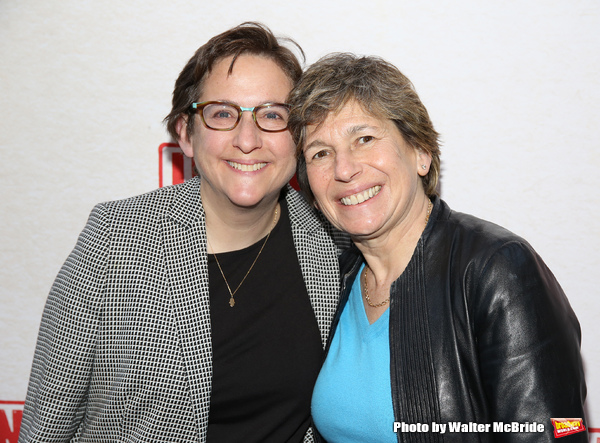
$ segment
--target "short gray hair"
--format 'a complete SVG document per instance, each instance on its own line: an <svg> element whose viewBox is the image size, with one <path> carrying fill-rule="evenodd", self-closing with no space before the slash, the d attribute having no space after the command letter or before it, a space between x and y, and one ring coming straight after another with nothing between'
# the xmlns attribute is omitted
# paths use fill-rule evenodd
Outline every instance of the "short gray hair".
<svg viewBox="0 0 600 443"><path fill-rule="evenodd" d="M297 176L299 184L310 200L314 202L314 197L310 188L306 172L306 164L302 151L305 142L307 125L321 125L330 113L340 111L349 101L354 100L368 113L377 118L392 120L406 141L412 146L429 154L432 160L428 174L421 179L427 196L437 195L437 188L440 172L440 160L439 135L435 130L425 107L419 98L410 80L392 64L378 57L372 56L359 56L349 53L333 53L322 58L308 68L297 85L290 94L289 102L292 106L289 127L297 146L298 169Z"/></svg>

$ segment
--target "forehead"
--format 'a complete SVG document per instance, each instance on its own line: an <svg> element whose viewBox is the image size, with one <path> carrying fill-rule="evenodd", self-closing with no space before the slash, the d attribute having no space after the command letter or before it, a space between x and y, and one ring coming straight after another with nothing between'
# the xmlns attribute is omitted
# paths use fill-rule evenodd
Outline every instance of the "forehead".
<svg viewBox="0 0 600 443"><path fill-rule="evenodd" d="M322 122L317 124L307 125L306 136L306 146L317 139L326 138L348 137L366 130L387 130L389 125L392 124L389 120L380 118L369 112L355 100L350 100L338 110L330 111Z"/></svg>
<svg viewBox="0 0 600 443"><path fill-rule="evenodd" d="M292 87L292 81L284 71L271 58L255 55L244 54L237 57L232 66L233 56L226 57L216 62L204 81L202 89L202 100L207 100L254 101L258 100L257 104L267 101L285 101ZM242 103L248 105L251 103Z"/></svg>

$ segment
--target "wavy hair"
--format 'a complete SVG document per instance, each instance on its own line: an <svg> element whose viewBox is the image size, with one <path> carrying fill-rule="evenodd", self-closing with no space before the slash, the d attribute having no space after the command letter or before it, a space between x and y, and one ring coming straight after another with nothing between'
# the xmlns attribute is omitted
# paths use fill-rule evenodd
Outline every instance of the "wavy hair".
<svg viewBox="0 0 600 443"><path fill-rule="evenodd" d="M392 64L378 57L372 56L359 56L349 53L333 53L322 58L309 67L290 94L289 102L292 106L289 125L296 144L298 161L297 178L302 189L312 202L314 198L308 182L305 159L302 153L308 125L321 125L330 113L340 111L349 101L354 100L368 113L377 118L392 120L406 141L412 146L429 154L433 158L427 175L421 177L425 191L428 196L437 195L437 188L440 172L440 160L439 135L435 130L425 107L419 98L411 81Z"/></svg>

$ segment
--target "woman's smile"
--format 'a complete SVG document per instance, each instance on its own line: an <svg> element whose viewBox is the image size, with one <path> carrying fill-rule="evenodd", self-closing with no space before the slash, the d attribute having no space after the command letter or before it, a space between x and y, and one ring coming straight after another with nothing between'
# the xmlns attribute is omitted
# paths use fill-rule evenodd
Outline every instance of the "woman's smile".
<svg viewBox="0 0 600 443"><path fill-rule="evenodd" d="M359 204L371 199L379 193L381 189L381 185L377 185L370 188L364 191L345 197L341 198L340 201L343 205L347 206L351 206Z"/></svg>
<svg viewBox="0 0 600 443"><path fill-rule="evenodd" d="M246 172L252 172L257 171L267 166L266 162L253 163L253 164L240 163L232 161L227 161L228 164L233 168L239 171Z"/></svg>

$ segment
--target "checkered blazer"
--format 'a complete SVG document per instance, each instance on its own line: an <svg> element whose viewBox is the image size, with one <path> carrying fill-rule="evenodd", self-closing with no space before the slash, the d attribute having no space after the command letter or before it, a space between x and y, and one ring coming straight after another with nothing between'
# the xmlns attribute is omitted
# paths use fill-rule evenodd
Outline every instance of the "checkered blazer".
<svg viewBox="0 0 600 443"><path fill-rule="evenodd" d="M52 287L43 313L24 411L19 442L205 442L211 391L212 361L205 217L200 197L200 178L195 178L183 184L164 188L133 198L100 204L95 207L73 250L60 271ZM343 238L325 226L298 193L288 187L286 197L297 254L308 292L325 345L339 292L338 250L345 246ZM313 441L310 429L304 441Z"/></svg>

